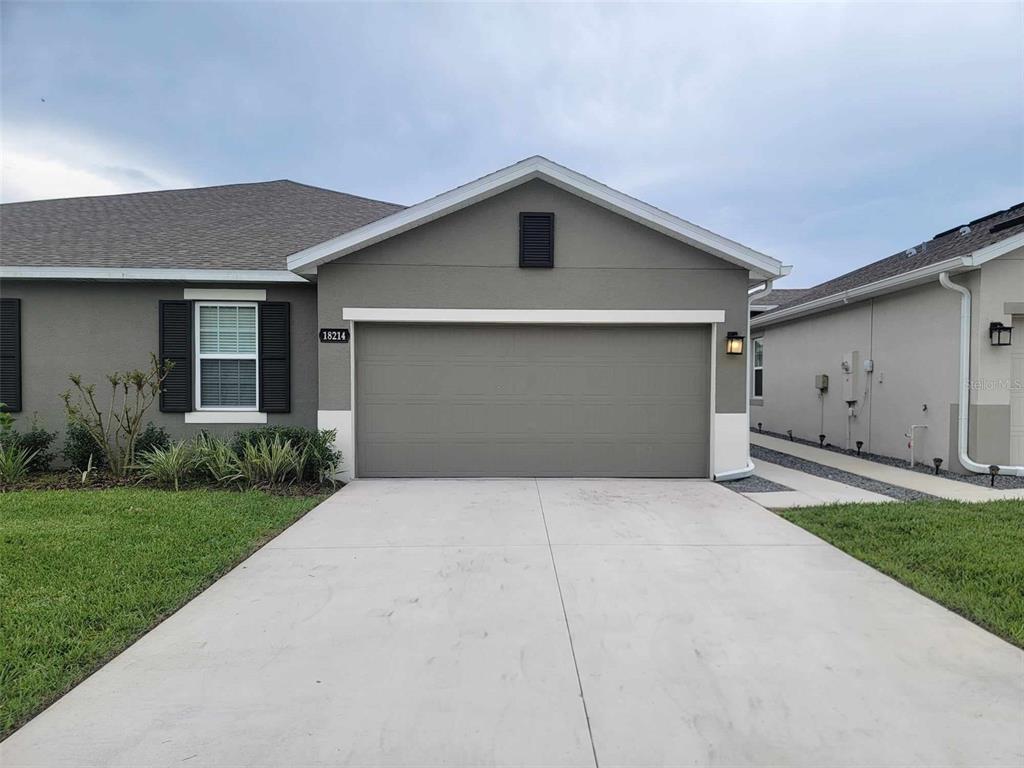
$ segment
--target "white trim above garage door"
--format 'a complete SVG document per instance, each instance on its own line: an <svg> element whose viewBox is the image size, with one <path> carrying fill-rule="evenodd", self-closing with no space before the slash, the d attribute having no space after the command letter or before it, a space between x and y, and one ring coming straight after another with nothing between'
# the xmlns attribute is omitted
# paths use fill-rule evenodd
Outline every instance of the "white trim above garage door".
<svg viewBox="0 0 1024 768"><path fill-rule="evenodd" d="M672 325L721 323L725 321L725 310L575 310L553 309L475 309L377 308L343 308L342 318L351 321L408 323L535 324L600 324L619 325L636 324L645 325L668 324Z"/></svg>

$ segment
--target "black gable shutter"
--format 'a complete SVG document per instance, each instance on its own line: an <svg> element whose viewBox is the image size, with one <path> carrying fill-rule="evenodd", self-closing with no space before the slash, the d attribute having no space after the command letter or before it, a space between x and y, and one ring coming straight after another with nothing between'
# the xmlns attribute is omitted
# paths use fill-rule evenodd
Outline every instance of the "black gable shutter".
<svg viewBox="0 0 1024 768"><path fill-rule="evenodd" d="M532 267L549 268L553 267L554 231L554 213L548 212L532 213L520 212L520 242L519 263L520 267L528 268Z"/></svg>
<svg viewBox="0 0 1024 768"><path fill-rule="evenodd" d="M159 301L159 355L161 362L168 361L172 362L173 366L163 384L160 396L160 411L170 413L184 413L192 410L193 390L192 360L193 356L193 305L191 301L183 300Z"/></svg>
<svg viewBox="0 0 1024 768"><path fill-rule="evenodd" d="M286 302L260 302L259 307L259 329L260 411L268 413L290 413L290 304Z"/></svg>
<svg viewBox="0 0 1024 768"><path fill-rule="evenodd" d="M22 408L21 373L20 299L12 298L0 299L0 402L5 405L4 411L20 412Z"/></svg>

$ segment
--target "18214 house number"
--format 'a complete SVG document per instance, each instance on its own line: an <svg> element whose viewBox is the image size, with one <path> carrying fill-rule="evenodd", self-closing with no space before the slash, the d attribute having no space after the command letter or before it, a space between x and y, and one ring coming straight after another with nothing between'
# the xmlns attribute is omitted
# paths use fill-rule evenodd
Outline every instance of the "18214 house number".
<svg viewBox="0 0 1024 768"><path fill-rule="evenodd" d="M321 328L319 331L319 339L321 343L348 343L350 339L350 333L349 329L330 328Z"/></svg>

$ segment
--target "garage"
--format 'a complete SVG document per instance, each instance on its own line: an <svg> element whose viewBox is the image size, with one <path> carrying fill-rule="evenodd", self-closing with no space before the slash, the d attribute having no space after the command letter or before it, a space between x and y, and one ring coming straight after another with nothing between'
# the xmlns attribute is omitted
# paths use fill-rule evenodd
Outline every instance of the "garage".
<svg viewBox="0 0 1024 768"><path fill-rule="evenodd" d="M361 477L555 476L708 477L711 364L711 333L709 325L525 325L397 323L358 323L354 332L356 471Z"/></svg>

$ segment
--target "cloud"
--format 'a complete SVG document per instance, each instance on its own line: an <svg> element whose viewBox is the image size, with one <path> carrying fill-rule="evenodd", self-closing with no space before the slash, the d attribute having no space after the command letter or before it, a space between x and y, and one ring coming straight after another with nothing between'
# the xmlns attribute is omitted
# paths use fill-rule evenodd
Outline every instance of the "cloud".
<svg viewBox="0 0 1024 768"><path fill-rule="evenodd" d="M4 130L2 165L0 169L0 199L4 202L126 193L195 186L194 182L182 174L161 168L132 150L103 143L68 130L15 128Z"/></svg>
<svg viewBox="0 0 1024 768"><path fill-rule="evenodd" d="M903 249L937 232L1024 198L1024 113L1021 109L1024 19L1019 3L720 3L663 4L402 4L278 3L136 4L129 15L91 4L15 4L4 38L4 122L18 126L75 126L52 141L25 130L6 144L5 199L146 189L193 184L179 168L201 169L205 184L285 177L384 199L415 202L538 152L714 231L796 264L795 282L816 281Z"/></svg>

